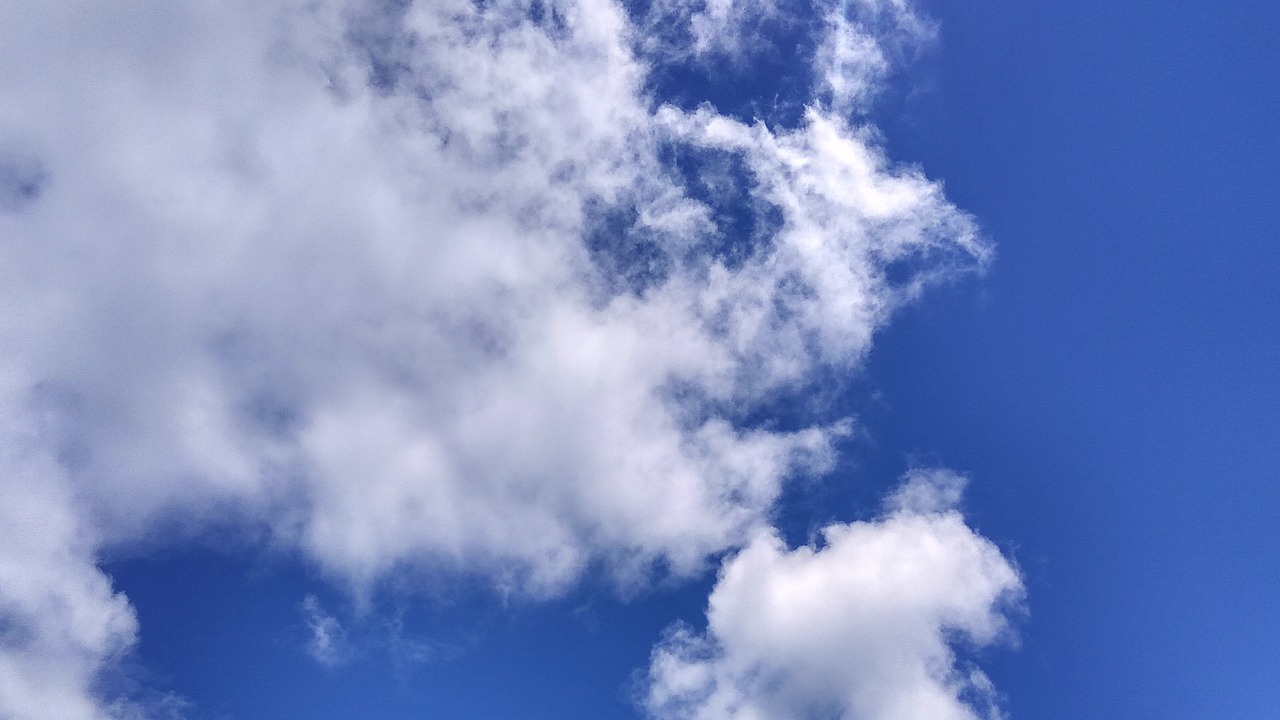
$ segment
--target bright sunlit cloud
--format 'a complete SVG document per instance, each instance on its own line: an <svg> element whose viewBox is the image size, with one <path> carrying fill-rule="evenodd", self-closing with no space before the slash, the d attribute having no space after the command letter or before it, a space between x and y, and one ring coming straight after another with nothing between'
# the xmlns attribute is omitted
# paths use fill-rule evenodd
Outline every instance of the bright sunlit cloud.
<svg viewBox="0 0 1280 720"><path fill-rule="evenodd" d="M877 720L968 720L1000 717L990 681L975 666L957 661L953 645L985 646L1003 638L1009 611L1017 607L1022 589L1018 574L996 547L969 528L955 507L963 481L947 471L916 470L888 502L885 514L876 520L827 526L818 545L789 550L774 533L760 534L724 566L709 602L705 636L677 626L654 652L646 705L661 720L772 719L826 717Z"/></svg>
<svg viewBox="0 0 1280 720"><path fill-rule="evenodd" d="M815 619L861 667L875 666L886 643L908 642L913 664L900 670L904 691L962 718L957 670L946 670L948 627L985 642L999 622L993 602L1016 588L1016 574L953 513L908 507L873 524L830 528L825 550L786 552L770 532L770 515L788 478L828 472L848 419L788 429L746 420L827 370L853 371L892 312L931 283L982 267L991 252L971 221L916 169L893 165L851 112L873 95L900 43L923 27L902 4L821 5L809 109L794 127L756 122L704 105L689 110L654 97L647 80L660 65L742 48L772 5L655 3L643 17L610 2L136 2L108 8L54 2L0 9L0 64L0 84L0 459L0 716L82 719L118 716L123 706L95 693L95 677L129 651L138 631L130 605L96 566L102 552L189 540L214 522L265 529L273 544L296 549L342 587L366 597L388 576L478 575L522 597L555 596L598 567L622 590L703 572L720 553L745 547L723 571L705 644L724 654L697 661L669 642L658 657L708 677L708 704L742 693L742 671L772 640L738 640L729 603L752 571L767 581L795 558L832 614ZM925 571L939 586L899 588L893 572L882 590L850 580L875 549L916 542L936 545ZM851 679L786 685L786 691L884 718L917 700L888 697L856 671ZM330 666L342 661L342 626L310 597L305 606L312 656ZM853 649L906 590L928 595L894 633ZM656 15L692 27L693 46L644 42ZM660 715L701 717L713 706L655 704ZM752 221L729 228L718 207L733 206ZM798 653L782 670L804 672L818 661ZM659 668L655 697L674 681ZM809 707L793 697L769 708Z"/></svg>

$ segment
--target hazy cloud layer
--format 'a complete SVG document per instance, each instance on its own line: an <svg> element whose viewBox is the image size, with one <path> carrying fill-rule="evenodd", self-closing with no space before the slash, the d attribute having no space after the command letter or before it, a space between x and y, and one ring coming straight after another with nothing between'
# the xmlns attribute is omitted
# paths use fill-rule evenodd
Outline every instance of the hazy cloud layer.
<svg viewBox="0 0 1280 720"><path fill-rule="evenodd" d="M843 720L968 720L999 717L990 683L980 670L956 661L953 645L988 645L1006 631L1006 615L1021 598L1020 576L994 545L971 530L953 505L959 494L961 479L943 471L915 471L888 504L885 514L877 520L827 526L820 546L789 549L774 533L761 534L724 565L709 602L705 636L678 627L653 654L647 705L660 720L788 720L800 718L833 718Z"/></svg>
<svg viewBox="0 0 1280 720"><path fill-rule="evenodd" d="M769 129L704 108L689 112L655 102L644 83L664 54L640 51L645 23L611 2L149 2L109 7L57 2L0 6L0 65L0 82L0 370L0 716L41 717L43 698L61 697L61 718L97 718L113 713L93 695L94 675L133 642L133 612L95 565L102 549L175 540L158 534L177 519L194 534L212 520L260 527L360 593L397 570L479 572L517 594L556 594L596 562L626 588L657 573L698 573L712 555L759 538L786 477L828 469L843 422L784 432L742 425L742 417L805 385L819 368L854 368L891 311L933 280L981 265L988 252L967 217L915 170L890 165L869 134L839 115L853 107L847 74L873 83L895 38L853 10L822 6L826 49L814 55L813 105L800 126ZM695 26L705 47L734 47L747 12L733 3L665 4L666 12L707 18Z"/></svg>

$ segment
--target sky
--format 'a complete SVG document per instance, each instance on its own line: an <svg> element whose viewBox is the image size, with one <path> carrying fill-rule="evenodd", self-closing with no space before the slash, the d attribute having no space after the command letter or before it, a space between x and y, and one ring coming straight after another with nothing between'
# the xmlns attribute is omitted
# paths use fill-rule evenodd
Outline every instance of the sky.
<svg viewBox="0 0 1280 720"><path fill-rule="evenodd" d="M113 4L0 2L0 221L0 718L86 720L333 718L801 720L1274 717L1280 668L1280 282L1280 139L1280 8L1271 3L648 0L303 0L174 3L142 0Z"/></svg>

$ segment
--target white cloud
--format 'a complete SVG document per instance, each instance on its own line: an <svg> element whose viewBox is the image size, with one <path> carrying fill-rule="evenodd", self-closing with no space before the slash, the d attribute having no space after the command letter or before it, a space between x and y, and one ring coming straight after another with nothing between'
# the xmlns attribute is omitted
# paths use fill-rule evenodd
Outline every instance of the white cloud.
<svg viewBox="0 0 1280 720"><path fill-rule="evenodd" d="M1006 633L1008 612L1020 600L1022 589L1018 574L996 547L970 529L954 506L962 480L944 471L914 471L878 520L827 526L820 546L789 549L774 533L761 534L725 564L709 602L705 636L678 626L653 653L646 705L659 720L789 720L799 718L831 718L869 720L964 720L999 717L990 682L978 669L957 661L955 646L987 646Z"/></svg>
<svg viewBox="0 0 1280 720"><path fill-rule="evenodd" d="M868 134L817 107L798 128L753 127L710 111L656 107L643 87L651 68L632 53L635 27L614 2L546 2L540 18L516 0L415 2L394 11L374 2L142 2L107 8L60 2L0 6L0 66L19 69L0 81L0 402L0 502L7 529L40 524L39 532L0 545L5 571L4 637L0 696L13 716L38 715L47 688L88 718L107 713L91 691L96 672L131 644L132 612L95 565L99 550L162 539L158 520L180 518L193 534L212 519L259 524L359 593L397 570L475 572L529 596L559 593L595 561L627 587L662 571L684 577L760 533L788 476L825 471L844 422L786 431L740 426L742 415L804 385L819 367L853 368L893 309L936 278L980 265L988 252L968 219L919 173L890 165ZM747 184L716 191L780 217L752 253L730 261L717 254L725 230L662 154L671 147L743 163ZM905 263L917 271L905 282L891 281L887 268Z"/></svg>
<svg viewBox="0 0 1280 720"><path fill-rule="evenodd" d="M69 720L96 720L106 715L89 692L101 666L116 659L133 643L137 631L133 611L123 596L112 592L111 582L95 565L93 540L76 518L70 491L55 463L35 452L24 452L20 439L5 436L6 444L0 452L5 475L0 510L0 718L65 718Z"/></svg>
<svg viewBox="0 0 1280 720"><path fill-rule="evenodd" d="M758 52L770 41L764 27L767 23L781 21L787 14L775 0L760 0L756 2L743 2L739 0L655 0L649 4L643 19L644 34L640 41L641 46L650 52L660 54L670 60L705 60L710 56L725 57L736 63L745 64L752 52Z"/></svg>
<svg viewBox="0 0 1280 720"><path fill-rule="evenodd" d="M825 15L826 31L814 57L819 96L831 107L841 112L856 112L865 110L878 93L884 81L901 58L930 41L936 32L933 25L916 13L908 0L848 0L829 8Z"/></svg>
<svg viewBox="0 0 1280 720"><path fill-rule="evenodd" d="M895 67L933 39L937 28L928 19L917 13L909 0L853 0L797 2L770 0L651 0L641 20L643 32L636 43L645 55L665 62L716 67L719 72L751 73L753 59L790 55L813 65L810 104L820 104L843 115L865 113ZM790 44L778 44L779 37L787 37Z"/></svg>

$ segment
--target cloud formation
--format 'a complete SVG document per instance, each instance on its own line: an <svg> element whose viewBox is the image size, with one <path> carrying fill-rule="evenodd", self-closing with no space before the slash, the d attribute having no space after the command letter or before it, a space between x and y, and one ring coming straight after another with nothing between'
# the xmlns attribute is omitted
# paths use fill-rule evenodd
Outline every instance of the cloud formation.
<svg viewBox="0 0 1280 720"><path fill-rule="evenodd" d="M325 610L318 599L313 595L307 595L302 602L301 610L310 636L305 647L307 654L318 663L327 667L334 667L349 659L350 653L345 629L337 618Z"/></svg>
<svg viewBox="0 0 1280 720"><path fill-rule="evenodd" d="M663 56L640 52L644 23L613 2L166 2L151 0L111 8L52 3L0 8L0 63L14 71L0 83L0 434L0 716L46 717L41 698L59 697L61 718L100 718L121 713L94 694L94 676L134 642L133 611L96 566L100 555L220 522L260 527L357 592L370 592L389 572L477 572L513 592L539 597L561 592L594 565L628 588L659 574L691 576L717 554L758 540L788 476L825 472L846 422L783 431L743 421L826 369L854 369L893 310L933 281L982 265L989 251L969 219L916 170L890 164L870 133L849 121L850 104L830 73L881 63L881 32L847 9L822 6L831 53L814 54L813 102L801 125L775 128L716 111L665 106L645 84ZM668 12L700 14L707 47L731 47L744 13L738 4L666 5Z"/></svg>
<svg viewBox="0 0 1280 720"><path fill-rule="evenodd" d="M677 627L655 651L650 669L646 707L660 720L778 720L802 718L877 720L971 720L1000 717L989 680L977 668L956 662L955 644L983 646L998 640L1007 630L1007 613L1020 600L1022 588L1018 574L995 546L968 528L955 506L963 480L947 471L916 471L887 503L885 515L874 520L827 526L818 545L789 550L774 532L758 536L724 565L709 601L705 636Z"/></svg>

